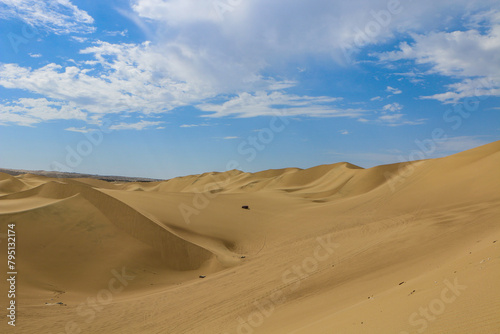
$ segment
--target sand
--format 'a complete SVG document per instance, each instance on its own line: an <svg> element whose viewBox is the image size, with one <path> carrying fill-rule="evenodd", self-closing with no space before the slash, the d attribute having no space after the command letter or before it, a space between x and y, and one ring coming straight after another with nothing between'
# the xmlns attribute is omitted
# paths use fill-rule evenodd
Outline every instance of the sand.
<svg viewBox="0 0 500 334"><path fill-rule="evenodd" d="M1 310L0 333L363 333L500 333L500 141L444 158L381 166L365 169L346 163L319 166L304 170L292 168L251 173L236 171L188 176L160 182L108 182L91 179L59 179L27 174L15 177L0 172L0 260L5 276L7 271L7 224L15 223L17 256L16 327L8 326L6 315L8 285L6 280L0 281Z"/></svg>

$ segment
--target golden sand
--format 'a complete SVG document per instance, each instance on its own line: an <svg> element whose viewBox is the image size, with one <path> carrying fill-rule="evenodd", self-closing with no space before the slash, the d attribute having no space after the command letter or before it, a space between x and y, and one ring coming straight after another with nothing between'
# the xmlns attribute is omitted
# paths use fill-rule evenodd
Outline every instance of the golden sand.
<svg viewBox="0 0 500 334"><path fill-rule="evenodd" d="M444 158L363 169L347 163L320 166L304 170L292 168L251 173L236 171L188 176L160 182L113 183L90 179L54 179L28 174L15 177L0 172L0 262L7 273L7 224L16 223L17 317L15 329L7 325L7 319L0 320L0 333L305 333L500 333L500 141ZM8 281L0 280L0 292L3 311L7 303Z"/></svg>

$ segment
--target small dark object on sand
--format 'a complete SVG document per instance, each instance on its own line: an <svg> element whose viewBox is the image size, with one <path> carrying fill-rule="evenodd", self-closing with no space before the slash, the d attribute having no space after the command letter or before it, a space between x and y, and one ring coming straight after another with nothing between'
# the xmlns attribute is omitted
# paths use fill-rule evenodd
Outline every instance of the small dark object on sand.
<svg viewBox="0 0 500 334"><path fill-rule="evenodd" d="M248 205L244 205L243 207L242 205L242 209L246 209L249 210L249 206Z"/></svg>
<svg viewBox="0 0 500 334"><path fill-rule="evenodd" d="M239 257L243 259L247 257L245 256L241 256L242 257Z"/></svg>
<svg viewBox="0 0 500 334"><path fill-rule="evenodd" d="M205 278L207 276L203 275L200 275L199 278Z"/></svg>

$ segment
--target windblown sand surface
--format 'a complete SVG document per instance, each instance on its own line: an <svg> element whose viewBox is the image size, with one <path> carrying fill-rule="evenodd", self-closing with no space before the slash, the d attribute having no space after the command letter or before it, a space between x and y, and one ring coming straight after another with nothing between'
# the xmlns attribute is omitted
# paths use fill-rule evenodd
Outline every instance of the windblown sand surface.
<svg viewBox="0 0 500 334"><path fill-rule="evenodd" d="M15 177L0 173L0 262L5 275L7 268L5 235L8 223L16 223L17 260L17 319L15 328L8 326L5 311L8 287L5 279L0 281L1 310L0 333L344 333L500 333L500 141L444 158L363 169L347 163L320 166L305 170L293 168L267 171L252 174L235 171L188 176L161 182L113 183L90 179L54 179L27 174Z"/></svg>

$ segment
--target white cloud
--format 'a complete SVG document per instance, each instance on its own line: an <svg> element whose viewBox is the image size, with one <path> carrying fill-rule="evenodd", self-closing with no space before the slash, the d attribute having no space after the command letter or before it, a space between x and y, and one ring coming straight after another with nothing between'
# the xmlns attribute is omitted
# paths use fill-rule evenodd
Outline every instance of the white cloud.
<svg viewBox="0 0 500 334"><path fill-rule="evenodd" d="M70 38L75 41L81 43L87 42L89 39L85 37L75 36L71 36Z"/></svg>
<svg viewBox="0 0 500 334"><path fill-rule="evenodd" d="M339 133L343 135L347 135L351 133L347 130L340 130Z"/></svg>
<svg viewBox="0 0 500 334"><path fill-rule="evenodd" d="M411 71L410 71L402 73L393 73L396 75L404 77L412 83L416 84L420 83L424 81L423 77L423 73L418 72L418 71L413 70Z"/></svg>
<svg viewBox="0 0 500 334"><path fill-rule="evenodd" d="M377 55L382 61L413 60L418 64L429 65L432 69L427 73L434 73L462 80L462 81L448 86L448 92L428 96L423 98L434 99L444 102L456 102L462 98L474 96L500 96L500 12L496 11L469 16L469 21L475 22L478 15L486 21L482 30L476 29L448 32L441 31L428 34L413 34L414 43L409 44L405 41L399 45L399 50L380 54Z"/></svg>
<svg viewBox="0 0 500 334"><path fill-rule="evenodd" d="M221 18L217 10L217 1L177 0L172 0L168 1L160 0L141 0L136 2L131 6L141 17L156 20L168 22L168 24L174 26L183 25L187 23L194 23L208 21L219 21Z"/></svg>
<svg viewBox="0 0 500 334"><path fill-rule="evenodd" d="M139 17L145 18L157 23L166 31L179 33L178 40L189 41L190 48L197 53L218 54L223 55L226 61L233 62L239 59L246 67L256 63L258 67L288 58L310 54L331 56L338 61L345 64L344 52L350 53L365 46L386 42L397 33L437 30L447 26L451 23L449 18L459 17L473 9L495 6L495 0L476 0L473 4L465 0L442 0L438 2L429 0L413 1L364 0L346 1L319 0L301 1L275 0L271 3L266 0L209 0L205 1L193 0L134 0L132 8Z"/></svg>
<svg viewBox="0 0 500 334"><path fill-rule="evenodd" d="M370 101L381 101L384 99L382 97L378 96L371 98Z"/></svg>
<svg viewBox="0 0 500 334"><path fill-rule="evenodd" d="M226 140L230 140L237 139L240 137L234 136L227 136L222 139Z"/></svg>
<svg viewBox="0 0 500 334"><path fill-rule="evenodd" d="M52 63L37 69L22 67L16 64L6 64L0 65L0 85L9 88L22 89L57 100L74 103L91 113L104 115L108 113L131 112L139 112L145 114L163 112L170 110L175 107L203 97L203 93L197 91L179 80L175 81L167 75L167 70L163 65L164 56L151 50L148 44L139 45L99 43L99 45L81 50L82 54L91 54L96 60L91 63L65 67ZM101 72L96 72L93 68L99 64L105 69Z"/></svg>
<svg viewBox="0 0 500 334"><path fill-rule="evenodd" d="M463 98L485 96L500 96L500 78L493 80L490 78L485 78L465 79L458 83L452 84L446 86L450 91L429 96L422 96L421 99L432 99L440 101L444 103L455 103Z"/></svg>
<svg viewBox="0 0 500 334"><path fill-rule="evenodd" d="M480 146L487 144L489 142L479 138L482 136L460 136L456 137L449 137L443 140L436 142L437 146L436 153L450 154L460 152L474 148Z"/></svg>
<svg viewBox="0 0 500 334"><path fill-rule="evenodd" d="M147 128L159 125L165 122L157 121L155 122L151 121L147 121L141 120L140 122L134 123L121 123L113 125L108 128L111 130L143 130Z"/></svg>
<svg viewBox="0 0 500 334"><path fill-rule="evenodd" d="M42 57L42 54L37 54L29 53L29 56L33 58L38 58Z"/></svg>
<svg viewBox="0 0 500 334"><path fill-rule="evenodd" d="M86 12L74 5L68 0L46 0L42 1L34 0L2 0L0 3L0 19L19 19L31 26L44 31L48 31L57 34L82 33L92 33L95 29L92 25L94 21L92 17Z"/></svg>
<svg viewBox="0 0 500 334"><path fill-rule="evenodd" d="M394 123L399 120L400 120L403 115L404 114L387 114L379 117L380 120L385 121L390 123Z"/></svg>
<svg viewBox="0 0 500 334"><path fill-rule="evenodd" d="M31 126L37 123L54 120L78 120L87 121L87 114L78 108L75 104L56 101L50 101L44 98L40 98L36 99L32 98L21 98L15 101L0 104L0 120L3 125L14 124L25 126Z"/></svg>
<svg viewBox="0 0 500 334"><path fill-rule="evenodd" d="M405 114L401 113L403 106L396 102L383 106L381 114L377 120L383 124L389 126L414 125L418 125L423 124L427 119L419 119L410 121L404 119Z"/></svg>
<svg viewBox="0 0 500 334"><path fill-rule="evenodd" d="M120 36L125 37L128 33L128 29L125 29L121 31L104 31L105 34L109 36Z"/></svg>
<svg viewBox="0 0 500 334"><path fill-rule="evenodd" d="M332 151L327 152L326 154L337 156L336 161L346 161L366 167L369 167L382 164L397 163L404 161L407 161L410 152L405 153L396 149L389 149L384 153L375 153L371 152L357 153L344 153ZM436 142L436 147L433 153L427 156L427 158L439 158L487 144L488 142L478 138L481 136L461 136L459 137L450 137L442 141Z"/></svg>
<svg viewBox="0 0 500 334"><path fill-rule="evenodd" d="M403 109L403 106L396 102L394 103L388 104L383 107L384 112L385 111L398 112Z"/></svg>
<svg viewBox="0 0 500 334"><path fill-rule="evenodd" d="M203 123L199 124L183 124L179 126L182 128L187 128L198 127L202 126L202 127L206 126L210 126L211 125L206 123Z"/></svg>
<svg viewBox="0 0 500 334"><path fill-rule="evenodd" d="M218 73L232 73L232 68L222 72L216 65L191 63L200 61L192 51L173 48L167 53L163 53L163 49L153 46L148 42L139 45L131 44L112 44L104 42L99 42L93 46L81 50L80 54L89 55L93 60L77 63L73 66L63 66L52 63L37 69L22 67L16 64L0 64L0 87L26 90L56 100L77 104L81 109L101 116L109 113L138 112L143 114L162 113L167 112L179 106L190 105L221 94L232 93L239 90L261 88L266 90L283 89L296 84L290 81L278 81L271 78L263 78L253 74L249 78L233 78L225 82L226 78ZM244 81L237 83L239 79Z"/></svg>
<svg viewBox="0 0 500 334"><path fill-rule="evenodd" d="M388 52L380 55L380 59L394 61L404 59L413 59L419 64L428 64L432 66L432 71L443 75L461 77L484 76L489 76L493 70L497 75L500 71L495 65L499 63L500 57L499 53L500 49L500 26L495 24L487 34L482 34L478 31L474 30L447 32L435 32L428 35L414 35L415 44L409 45L406 41L399 45L400 51Z"/></svg>
<svg viewBox="0 0 500 334"><path fill-rule="evenodd" d="M277 0L272 2L261 0L224 2L232 7L222 12L215 5L219 1L173 0L134 0L132 4L133 13L120 12L135 21L143 30L157 28L153 43L133 44L116 44L97 42L81 51L81 57L88 58L87 62L79 61L69 67L52 63L39 68L24 67L17 64L0 64L0 86L28 91L62 103L73 105L89 115L89 119L95 121L110 113L138 113L147 115L168 112L179 106L196 105L210 117L234 116L245 117L268 115L281 111L287 115L306 115L318 117L359 117L365 114L364 110L333 106L336 98L299 96L287 94L281 91L299 84L294 79L270 74L274 65L302 59L306 56L320 57L327 56L340 63L345 62L343 46L352 45L359 36L358 32L377 20L373 13L387 10L387 0L332 1L328 0L297 1ZM4 0L0 6L3 11L0 18L19 18L28 23L58 34L73 32L87 33L93 31L93 18L67 0L49 0L44 2L31 0ZM465 0L443 0L439 2L424 0L419 2L401 3L402 12L391 16L390 21L367 45L387 42L394 34L432 30L438 31L449 22L435 18L467 12L471 5ZM205 103L209 98L234 96L222 104ZM473 7L492 6L494 1L478 0ZM81 43L91 41L83 37L72 36L73 40ZM417 40L410 48L415 48L420 44Z"/></svg>
<svg viewBox="0 0 500 334"><path fill-rule="evenodd" d="M403 92L400 89L391 87L392 86L387 86L386 91L390 93L395 95L400 94Z"/></svg>
<svg viewBox="0 0 500 334"><path fill-rule="evenodd" d="M273 92L269 93L260 91L254 94L246 93L241 93L225 102L220 104L201 104L197 106L200 110L213 113L205 116L208 117L217 117L234 116L242 118L261 116L271 116L275 115L286 116L336 117L358 117L365 112L360 109L347 109L337 108L331 105L331 104L342 99L322 96L316 97L291 95L280 92Z"/></svg>
<svg viewBox="0 0 500 334"><path fill-rule="evenodd" d="M82 133L87 133L93 131L93 130L86 127L77 128L75 127L70 127L65 129L66 131Z"/></svg>

